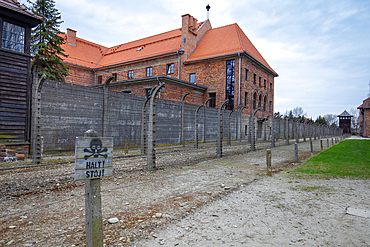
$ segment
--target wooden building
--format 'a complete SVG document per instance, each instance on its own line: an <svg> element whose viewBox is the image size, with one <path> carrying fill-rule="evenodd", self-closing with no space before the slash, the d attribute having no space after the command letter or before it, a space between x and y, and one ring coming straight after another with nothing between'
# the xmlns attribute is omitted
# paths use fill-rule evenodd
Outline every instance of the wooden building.
<svg viewBox="0 0 370 247"><path fill-rule="evenodd" d="M30 131L30 111L31 89L31 78L30 71L31 67L30 46L31 28L39 24L43 19L35 15L28 11L15 0L0 0L0 33L1 37L0 58L0 145L13 146L19 145L28 148Z"/></svg>
<svg viewBox="0 0 370 247"><path fill-rule="evenodd" d="M354 115L349 114L346 110L341 113L341 114L337 116L339 119L339 128L343 130L343 134L351 134L351 120L353 116Z"/></svg>

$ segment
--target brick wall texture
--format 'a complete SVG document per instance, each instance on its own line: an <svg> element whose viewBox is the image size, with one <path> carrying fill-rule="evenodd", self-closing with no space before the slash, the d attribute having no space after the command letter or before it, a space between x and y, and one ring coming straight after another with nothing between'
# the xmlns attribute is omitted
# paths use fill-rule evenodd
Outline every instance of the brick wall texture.
<svg viewBox="0 0 370 247"><path fill-rule="evenodd" d="M360 111L360 125L359 132L360 136L369 137L370 137L370 108L368 108L364 110L365 116L365 128L364 130L363 125L364 113L363 115ZM365 130L365 133L362 131Z"/></svg>
<svg viewBox="0 0 370 247"><path fill-rule="evenodd" d="M234 109L241 105L246 105L246 109L243 110L243 114L251 115L256 108L260 107L262 109L257 114L258 117L263 118L268 116L271 118L273 114L274 96L274 74L266 69L252 58L243 53L232 53L222 57L213 57L190 63L185 62L197 47L197 44L208 30L212 28L210 22L206 21L202 26L198 28L197 20L192 16L187 14L182 16L181 41L181 46L177 52L166 53L153 57L148 57L144 59L128 61L99 68L92 69L84 68L68 64L70 73L66 81L70 83L90 86L100 83L104 83L107 78L113 74L116 74L116 81L136 80L147 77L160 76L166 75L184 81L189 82L190 74L195 74L195 83L207 87L207 91L187 97L185 103L200 105L209 97L209 93L216 94L216 102L215 107L218 108L226 98L226 64L228 60L235 60L234 83ZM166 89L160 93L163 99L175 101L180 101L183 94L191 91L172 85L170 86L166 85ZM138 82L137 84L125 87L121 87L120 90L130 90L132 94L145 96L145 88ZM75 31L69 30L72 40L76 39ZM169 64L173 66L173 70L169 73L168 68ZM147 74L147 68L151 68L151 75Z"/></svg>

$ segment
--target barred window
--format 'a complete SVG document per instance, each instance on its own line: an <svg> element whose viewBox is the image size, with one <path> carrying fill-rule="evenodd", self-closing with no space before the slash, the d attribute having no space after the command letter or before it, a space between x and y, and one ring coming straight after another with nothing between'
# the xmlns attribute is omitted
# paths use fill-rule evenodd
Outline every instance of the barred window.
<svg viewBox="0 0 370 247"><path fill-rule="evenodd" d="M193 74L189 74L189 82L191 83L195 83L195 73L191 73Z"/></svg>
<svg viewBox="0 0 370 247"><path fill-rule="evenodd" d="M147 69L146 67L146 76L148 77L152 76L152 67L148 67Z"/></svg>
<svg viewBox="0 0 370 247"><path fill-rule="evenodd" d="M19 52L24 52L25 32L25 28L4 21L3 24L2 42L2 46L3 48Z"/></svg>
<svg viewBox="0 0 370 247"><path fill-rule="evenodd" d="M216 93L209 93L209 97L210 99L209 103L209 107L216 107Z"/></svg>
<svg viewBox="0 0 370 247"><path fill-rule="evenodd" d="M248 109L248 92L245 92L244 104Z"/></svg>
<svg viewBox="0 0 370 247"><path fill-rule="evenodd" d="M135 71L131 70L129 71L128 72L128 79L133 79L134 77L134 72Z"/></svg>
<svg viewBox="0 0 370 247"><path fill-rule="evenodd" d="M172 63L173 64L168 64L167 67L167 74L173 74L174 72L174 64Z"/></svg>
<svg viewBox="0 0 370 247"><path fill-rule="evenodd" d="M225 109L232 110L234 109L234 94L235 74L235 60L227 60L226 63L226 99L228 99L229 100L227 106L226 104Z"/></svg>
<svg viewBox="0 0 370 247"><path fill-rule="evenodd" d="M111 74L115 77L112 79L112 82L116 82L117 80L117 73L113 73Z"/></svg>

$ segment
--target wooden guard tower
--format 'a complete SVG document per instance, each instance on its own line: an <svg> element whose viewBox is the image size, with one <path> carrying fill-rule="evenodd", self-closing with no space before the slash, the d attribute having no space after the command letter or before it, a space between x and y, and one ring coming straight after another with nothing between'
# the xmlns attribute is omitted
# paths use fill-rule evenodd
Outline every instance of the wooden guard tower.
<svg viewBox="0 0 370 247"><path fill-rule="evenodd" d="M342 113L336 117L339 117L339 128L342 129L343 129L343 134L351 134L351 118L354 116L350 114L345 110Z"/></svg>

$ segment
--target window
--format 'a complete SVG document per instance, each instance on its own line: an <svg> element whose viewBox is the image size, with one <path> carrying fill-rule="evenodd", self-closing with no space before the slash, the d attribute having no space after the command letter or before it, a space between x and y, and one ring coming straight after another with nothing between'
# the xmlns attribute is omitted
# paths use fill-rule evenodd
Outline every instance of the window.
<svg viewBox="0 0 370 247"><path fill-rule="evenodd" d="M209 107L216 107L216 93L209 93L209 97L210 99L209 103Z"/></svg>
<svg viewBox="0 0 370 247"><path fill-rule="evenodd" d="M131 94L131 91L133 90L129 89L125 89L121 91L122 93Z"/></svg>
<svg viewBox="0 0 370 247"><path fill-rule="evenodd" d="M270 80L270 92L272 92L273 84Z"/></svg>
<svg viewBox="0 0 370 247"><path fill-rule="evenodd" d="M116 82L117 80L117 73L113 73L111 74L115 77L112 79L112 82Z"/></svg>
<svg viewBox="0 0 370 247"><path fill-rule="evenodd" d="M261 108L262 106L262 96L260 93L258 101L258 107Z"/></svg>
<svg viewBox="0 0 370 247"><path fill-rule="evenodd" d="M195 85L195 73L191 73L193 74L189 74L189 81L190 83L194 83Z"/></svg>
<svg viewBox="0 0 370 247"><path fill-rule="evenodd" d="M248 133L248 127L249 126L245 125L245 134L247 137Z"/></svg>
<svg viewBox="0 0 370 247"><path fill-rule="evenodd" d="M256 86L256 74L254 74L253 82Z"/></svg>
<svg viewBox="0 0 370 247"><path fill-rule="evenodd" d="M272 108L272 101L269 101L269 111L272 112L273 111Z"/></svg>
<svg viewBox="0 0 370 247"><path fill-rule="evenodd" d="M244 106L245 104L246 108L248 104L248 92L245 92Z"/></svg>
<svg viewBox="0 0 370 247"><path fill-rule="evenodd" d="M263 107L263 111L266 111L266 107L267 101L266 95L264 98Z"/></svg>
<svg viewBox="0 0 370 247"><path fill-rule="evenodd" d="M167 67L167 74L173 74L174 72L174 64L172 63L173 64L168 64Z"/></svg>
<svg viewBox="0 0 370 247"><path fill-rule="evenodd" d="M234 92L235 74L235 60L227 60L226 63L226 99L230 100L229 101L225 108L229 110L233 110L234 108Z"/></svg>
<svg viewBox="0 0 370 247"><path fill-rule="evenodd" d="M256 107L257 95L255 92L253 95L253 108L255 111Z"/></svg>
<svg viewBox="0 0 370 247"><path fill-rule="evenodd" d="M100 76L102 75L98 76L98 82L96 83L101 84L102 84L102 76Z"/></svg>
<svg viewBox="0 0 370 247"><path fill-rule="evenodd" d="M263 86L262 85L262 79L260 75L259 77L259 87Z"/></svg>
<svg viewBox="0 0 370 247"><path fill-rule="evenodd" d="M147 69L146 67L146 76L148 77L152 76L152 67L148 67Z"/></svg>
<svg viewBox="0 0 370 247"><path fill-rule="evenodd" d="M25 32L25 28L4 21L3 24L2 42L2 46L3 48L19 52L24 52Z"/></svg>
<svg viewBox="0 0 370 247"><path fill-rule="evenodd" d="M264 79L264 89L266 89L266 79Z"/></svg>
<svg viewBox="0 0 370 247"><path fill-rule="evenodd" d="M248 74L249 70L247 69L245 69L245 80L248 81Z"/></svg>
<svg viewBox="0 0 370 247"><path fill-rule="evenodd" d="M135 71L131 70L129 71L128 72L128 79L133 79L134 77L134 72Z"/></svg>
<svg viewBox="0 0 370 247"><path fill-rule="evenodd" d="M146 88L145 91L146 97L148 98L150 96L151 88Z"/></svg>

